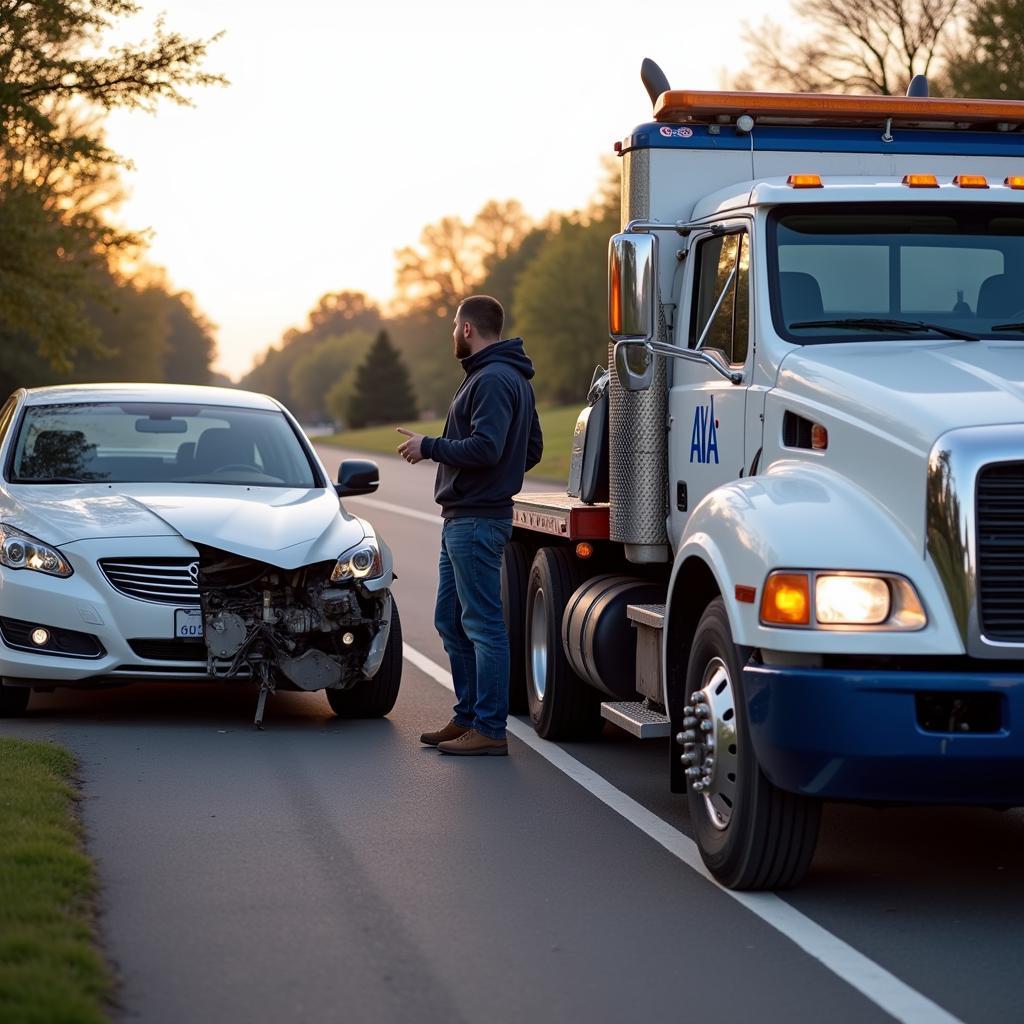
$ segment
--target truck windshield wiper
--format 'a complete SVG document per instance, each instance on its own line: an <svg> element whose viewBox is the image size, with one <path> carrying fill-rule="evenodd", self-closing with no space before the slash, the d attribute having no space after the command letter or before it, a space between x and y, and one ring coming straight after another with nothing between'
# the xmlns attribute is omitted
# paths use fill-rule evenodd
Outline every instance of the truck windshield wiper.
<svg viewBox="0 0 1024 1024"><path fill-rule="evenodd" d="M991 331L1024 331L1024 322L1014 322L1010 323L1000 324L991 327Z"/></svg>
<svg viewBox="0 0 1024 1024"><path fill-rule="evenodd" d="M968 332L935 324L919 321L879 318L846 318L829 320L805 321L789 325L790 328L837 327L845 327L855 329L890 331L909 333L917 333L923 331L929 331L960 340L977 341L980 337Z"/></svg>

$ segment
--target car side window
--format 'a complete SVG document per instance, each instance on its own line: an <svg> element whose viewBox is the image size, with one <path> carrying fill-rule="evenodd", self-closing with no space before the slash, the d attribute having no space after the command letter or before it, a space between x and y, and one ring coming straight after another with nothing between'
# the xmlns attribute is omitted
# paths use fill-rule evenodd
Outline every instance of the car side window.
<svg viewBox="0 0 1024 1024"><path fill-rule="evenodd" d="M690 345L695 348L703 335L701 348L719 350L730 364L744 364L749 344L750 315L749 290L749 244L746 232L736 232L707 239L698 245Z"/></svg>

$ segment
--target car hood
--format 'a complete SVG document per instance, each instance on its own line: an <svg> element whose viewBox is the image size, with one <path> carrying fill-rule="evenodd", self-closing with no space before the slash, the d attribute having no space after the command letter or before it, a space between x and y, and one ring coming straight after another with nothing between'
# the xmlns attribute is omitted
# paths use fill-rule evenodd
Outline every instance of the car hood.
<svg viewBox="0 0 1024 1024"><path fill-rule="evenodd" d="M879 342L805 346L782 361L778 384L780 391L819 403L849 423L861 423L924 455L944 432L958 427L1024 423L1024 341L973 341L924 342L918 341Z"/></svg>
<svg viewBox="0 0 1024 1024"><path fill-rule="evenodd" d="M50 544L67 545L86 540L178 535L194 544L212 547L287 569L334 558L361 540L365 533L363 521L346 513L333 490L197 485L179 486L171 489L159 484L118 485L117 493L108 485L9 485L10 506L1 512L4 520Z"/></svg>

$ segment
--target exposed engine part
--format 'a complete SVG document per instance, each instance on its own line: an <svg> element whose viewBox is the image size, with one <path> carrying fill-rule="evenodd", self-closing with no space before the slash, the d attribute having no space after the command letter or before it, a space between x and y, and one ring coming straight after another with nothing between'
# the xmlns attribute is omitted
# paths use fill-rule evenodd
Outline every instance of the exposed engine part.
<svg viewBox="0 0 1024 1024"><path fill-rule="evenodd" d="M210 675L221 678L249 675L261 684L255 724L260 728L267 696L278 687L308 691L350 687L363 678L375 675L388 637L392 603L388 590L371 593L356 583L331 584L332 561L286 570L213 549L201 549L199 583Z"/></svg>

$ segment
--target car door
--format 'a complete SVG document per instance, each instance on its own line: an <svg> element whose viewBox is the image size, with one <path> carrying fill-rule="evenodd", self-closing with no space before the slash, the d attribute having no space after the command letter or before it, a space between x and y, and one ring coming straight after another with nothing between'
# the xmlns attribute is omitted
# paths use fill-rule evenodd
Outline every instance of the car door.
<svg viewBox="0 0 1024 1024"><path fill-rule="evenodd" d="M672 359L672 382L669 393L669 536L676 546L691 510L713 489L742 475L746 457L744 424L747 383L752 356L750 304L750 237L745 225L729 225L695 238L678 300L675 344L705 351L730 370L744 372L744 383L734 384L706 362Z"/></svg>

